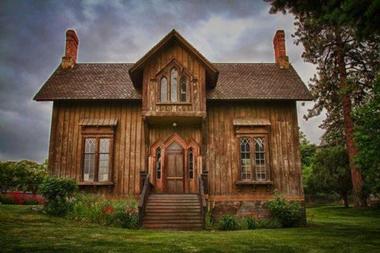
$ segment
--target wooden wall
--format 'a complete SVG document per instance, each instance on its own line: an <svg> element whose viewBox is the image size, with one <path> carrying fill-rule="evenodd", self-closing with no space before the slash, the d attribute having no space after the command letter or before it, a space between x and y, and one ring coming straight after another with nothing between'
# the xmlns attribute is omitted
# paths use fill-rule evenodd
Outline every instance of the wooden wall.
<svg viewBox="0 0 380 253"><path fill-rule="evenodd" d="M296 108L295 102L282 102L270 101L268 102L255 102L235 103L237 102L211 103L207 103L207 153L206 164L209 174L209 191L211 200L266 199L272 197L272 191L268 191L265 186L257 187L254 191L252 186L236 186L235 183L239 178L239 140L235 135L233 124L233 119L268 119L271 123L270 144L269 148L271 160L271 177L274 182L273 189L276 189L282 193L288 198L299 199L303 198L299 143L298 138L298 128Z"/></svg>
<svg viewBox="0 0 380 253"><path fill-rule="evenodd" d="M205 69L203 65L198 61L194 55L177 43L172 43L174 44L168 45L164 48L148 63L144 69L143 86L143 111L149 113L150 115L154 115L160 112L177 112L181 113L192 112L205 112L206 108ZM190 75L194 78L193 82L189 82L190 86L190 104L177 104L173 105L165 104L157 104L158 95L157 94L158 80L156 80L156 74L164 68L169 63L173 60L174 59L188 71Z"/></svg>
<svg viewBox="0 0 380 253"><path fill-rule="evenodd" d="M82 150L81 133L81 129L79 125L81 119L117 119L118 123L115 129L114 144L113 169L113 176L114 186L96 186L97 190L92 186L81 186L84 188L92 188L91 190L107 193L119 194L123 195L130 194L139 194L139 172L145 168L144 130L141 112L141 103L135 102L122 103L112 102L76 102L64 103L54 102L53 108L52 125L49 152L49 170L52 175L75 178L79 183L81 176L81 154Z"/></svg>

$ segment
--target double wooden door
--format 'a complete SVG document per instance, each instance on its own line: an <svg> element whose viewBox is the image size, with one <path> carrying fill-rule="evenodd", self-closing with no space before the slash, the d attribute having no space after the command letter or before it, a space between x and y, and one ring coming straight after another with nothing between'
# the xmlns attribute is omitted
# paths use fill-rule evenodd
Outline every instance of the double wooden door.
<svg viewBox="0 0 380 253"><path fill-rule="evenodd" d="M175 142L173 142L168 148L166 152L166 171L165 175L166 187L166 192L171 193L183 193L185 190L184 184L185 180L184 165L184 150L180 145Z"/></svg>

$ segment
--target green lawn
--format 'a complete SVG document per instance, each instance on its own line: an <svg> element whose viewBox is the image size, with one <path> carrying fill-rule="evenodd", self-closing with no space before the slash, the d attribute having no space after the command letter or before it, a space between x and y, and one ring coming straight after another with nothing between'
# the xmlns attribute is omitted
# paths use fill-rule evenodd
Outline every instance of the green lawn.
<svg viewBox="0 0 380 253"><path fill-rule="evenodd" d="M0 252L334 252L380 252L380 210L362 210L346 209L339 207L327 207L309 208L307 211L309 222L307 227L288 229L263 229L251 231L235 231L231 232L209 231L195 232L128 230L119 228L106 227L90 224L82 224L61 218L48 217L31 210L31 206L0 205Z"/></svg>

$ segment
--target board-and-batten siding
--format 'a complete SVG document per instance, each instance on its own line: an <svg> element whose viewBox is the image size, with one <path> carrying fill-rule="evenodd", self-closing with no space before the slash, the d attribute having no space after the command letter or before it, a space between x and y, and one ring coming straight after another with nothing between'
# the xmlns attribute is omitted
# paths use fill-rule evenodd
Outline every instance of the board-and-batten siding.
<svg viewBox="0 0 380 253"><path fill-rule="evenodd" d="M66 103L54 102L52 117L52 125L49 152L49 169L51 174L58 176L75 178L79 182L81 178L82 170L82 139L80 123L81 119L117 119L118 123L115 129L113 152L112 175L115 186L97 186L100 192L110 193L119 195L136 194L140 192L139 186L140 170L144 170L145 166L144 132L143 121L141 115L141 103L135 102L122 103L112 102L99 102L93 103L77 102ZM83 186L90 188L94 186Z"/></svg>
<svg viewBox="0 0 380 253"><path fill-rule="evenodd" d="M269 119L271 123L269 138L271 177L274 183L273 188L279 191L289 198L299 199L303 198L299 144L298 139L298 128L296 106L295 102L289 102L272 101L268 102L240 102L208 103L207 108L207 129L208 133L207 144L207 157L206 161L209 174L209 191L211 199L217 200L238 199L266 199L271 197L273 192L268 190L263 186L257 187L254 191L252 186L236 186L235 183L239 178L240 174L239 163L239 140L235 135L235 130L233 124L233 119Z"/></svg>

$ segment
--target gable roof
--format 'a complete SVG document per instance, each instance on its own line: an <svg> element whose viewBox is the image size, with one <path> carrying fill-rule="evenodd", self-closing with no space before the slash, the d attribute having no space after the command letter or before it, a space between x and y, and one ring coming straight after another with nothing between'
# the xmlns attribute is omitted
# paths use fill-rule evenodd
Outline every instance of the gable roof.
<svg viewBox="0 0 380 253"><path fill-rule="evenodd" d="M207 85L211 88L215 87L218 77L219 72L211 62L210 62L196 49L183 37L174 29L170 32L140 59L129 69L129 73L132 81L135 87L137 88L141 87L142 83L143 68L146 63L161 49L167 45L174 41L178 42L195 55L201 63L203 63L206 69L206 81Z"/></svg>
<svg viewBox="0 0 380 253"><path fill-rule="evenodd" d="M312 100L311 95L293 67L286 69L282 69L273 63L214 63L220 72L216 87L213 89L207 89L207 100L306 100ZM135 64L129 63L80 63L75 65L72 69L63 69L59 66L41 88L39 92L35 95L34 99L38 101L67 100L141 100L141 94L134 86L128 73Z"/></svg>

